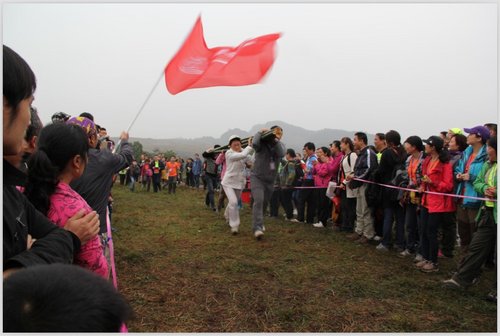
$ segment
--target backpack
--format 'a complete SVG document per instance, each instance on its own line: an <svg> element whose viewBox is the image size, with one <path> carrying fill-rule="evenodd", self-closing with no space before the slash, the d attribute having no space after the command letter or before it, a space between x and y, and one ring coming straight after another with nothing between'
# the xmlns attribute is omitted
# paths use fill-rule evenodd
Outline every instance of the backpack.
<svg viewBox="0 0 500 336"><path fill-rule="evenodd" d="M294 162L295 168L295 177L293 185L295 186L299 186L303 184L302 183L304 175L304 171L300 162L301 161L296 161Z"/></svg>
<svg viewBox="0 0 500 336"><path fill-rule="evenodd" d="M392 178L389 184L394 186L401 187L407 187L409 183L409 178L405 163L407 158L400 157L400 162L394 166L392 174ZM399 201L403 196L403 190L393 189L391 187L389 194L391 201ZM397 151L393 149L393 150L398 156L400 155Z"/></svg>
<svg viewBox="0 0 500 336"><path fill-rule="evenodd" d="M206 167L205 172L208 174L216 176L218 171L217 169L217 165L218 166L215 162L215 160L211 158L207 158L205 162L206 163Z"/></svg>
<svg viewBox="0 0 500 336"><path fill-rule="evenodd" d="M365 196L368 207L376 207L380 205L383 197L383 189L380 185L372 183L367 183L367 187L365 191ZM373 178L370 176L367 180L373 181Z"/></svg>

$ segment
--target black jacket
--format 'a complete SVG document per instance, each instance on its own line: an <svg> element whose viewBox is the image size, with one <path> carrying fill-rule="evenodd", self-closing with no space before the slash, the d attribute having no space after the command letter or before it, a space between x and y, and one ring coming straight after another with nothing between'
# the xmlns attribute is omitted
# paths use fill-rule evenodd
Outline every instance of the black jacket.
<svg viewBox="0 0 500 336"><path fill-rule="evenodd" d="M3 165L3 269L23 267L39 264L64 263L72 264L74 254L80 250L80 241L77 236L66 230L60 228L54 224L34 207L23 194L16 189L16 185L24 185L26 177L23 173L4 160ZM27 250L27 239L28 233L37 240L32 246L30 250Z"/></svg>
<svg viewBox="0 0 500 336"><path fill-rule="evenodd" d="M120 153L114 154L108 150L90 149L87 167L86 167L82 176L78 179L72 182L70 186L83 197L90 207L99 214L100 226L100 233L107 232L106 211L109 197L113 183L113 176L121 170L127 167L132 163L133 157L133 151L132 146L126 141L122 141Z"/></svg>
<svg viewBox="0 0 500 336"><path fill-rule="evenodd" d="M354 169L354 177L357 178L367 180L372 180L374 171L377 169L378 165L376 154L373 150L367 146L361 150L356 161ZM354 180L349 183L351 188L357 188L359 187L364 183L359 181Z"/></svg>
<svg viewBox="0 0 500 336"><path fill-rule="evenodd" d="M405 170L405 164L406 156L400 147L399 150L391 148L387 148L382 153L379 165L377 169L374 173L374 181L383 184L392 184L392 181L396 175L397 169ZM383 187L382 192L382 198L381 203L383 208L394 207L397 205L399 191L395 189Z"/></svg>

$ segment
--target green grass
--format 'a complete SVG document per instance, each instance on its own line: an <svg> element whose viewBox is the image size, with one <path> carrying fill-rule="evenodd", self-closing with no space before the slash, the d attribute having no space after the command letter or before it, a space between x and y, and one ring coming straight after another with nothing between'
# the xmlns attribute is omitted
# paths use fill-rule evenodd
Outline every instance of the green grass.
<svg viewBox="0 0 500 336"><path fill-rule="evenodd" d="M377 252L373 245L361 246L346 239L344 234L277 219L265 218L266 233L262 242L254 241L251 230L251 215L247 204L241 212L242 223L239 236L232 236L222 216L214 213L204 206L204 191L178 187L176 195L169 195L164 191L157 193L141 191L140 186L134 194L117 183L113 190L114 201L113 224L118 230L114 235L119 287L134 309L135 317L128 325L130 332L446 332L495 332L497 328L497 307L483 298L493 285L493 272L484 272L479 284L465 292L442 288L440 281L449 277L449 273L456 268L456 260L444 260L440 262L440 273L425 274L415 269L411 260L398 258L394 252L385 254Z"/></svg>

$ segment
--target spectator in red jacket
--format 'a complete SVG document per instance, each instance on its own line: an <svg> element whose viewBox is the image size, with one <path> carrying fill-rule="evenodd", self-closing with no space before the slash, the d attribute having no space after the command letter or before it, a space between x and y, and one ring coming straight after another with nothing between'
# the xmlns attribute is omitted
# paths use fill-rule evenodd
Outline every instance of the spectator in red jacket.
<svg viewBox="0 0 500 336"><path fill-rule="evenodd" d="M432 136L428 139L424 140L425 146L425 152L427 156L422 165L422 183L420 187L420 192L425 192L422 197L421 220L422 239L421 246L423 260L417 263L416 266L426 273L439 271L437 260L438 254L438 240L437 235L439 223L445 220L445 214L455 211L455 204L450 196L432 194L427 192L450 193L453 189L453 173L451 164L449 162L449 155L448 151L444 149L444 142L439 136Z"/></svg>

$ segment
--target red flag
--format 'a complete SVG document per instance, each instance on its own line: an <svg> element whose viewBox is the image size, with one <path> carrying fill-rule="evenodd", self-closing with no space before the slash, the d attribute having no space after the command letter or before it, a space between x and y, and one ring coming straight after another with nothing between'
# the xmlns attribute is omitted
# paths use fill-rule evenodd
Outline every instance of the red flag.
<svg viewBox="0 0 500 336"><path fill-rule="evenodd" d="M201 18L199 16L191 32L180 49L165 68L165 80L168 91L173 95L188 89L216 86L240 86L258 83L271 67L275 58L274 47L281 34L270 34L247 40L236 47L224 47L208 48L204 39Z"/></svg>

